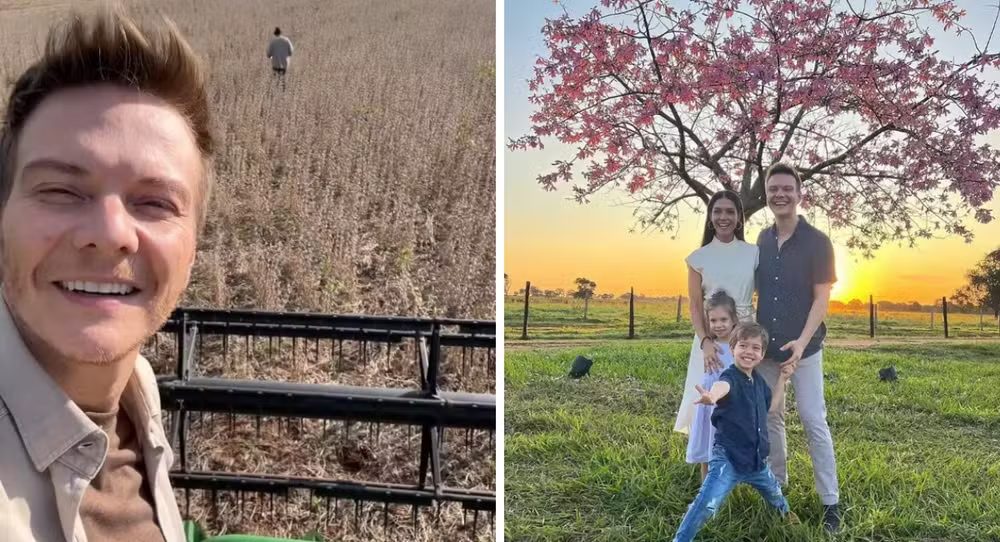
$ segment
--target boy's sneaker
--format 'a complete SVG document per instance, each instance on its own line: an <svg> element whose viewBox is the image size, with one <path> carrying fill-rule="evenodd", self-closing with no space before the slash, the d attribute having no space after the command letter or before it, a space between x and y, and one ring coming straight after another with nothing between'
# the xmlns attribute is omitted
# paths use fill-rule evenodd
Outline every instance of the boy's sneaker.
<svg viewBox="0 0 1000 542"><path fill-rule="evenodd" d="M824 505L823 507L824 511L823 522L824 529L829 533L835 533L839 531L841 526L841 516L838 507L835 503L834 505Z"/></svg>
<svg viewBox="0 0 1000 542"><path fill-rule="evenodd" d="M795 513L790 511L785 514L784 519L785 523L789 525L800 525L801 521Z"/></svg>

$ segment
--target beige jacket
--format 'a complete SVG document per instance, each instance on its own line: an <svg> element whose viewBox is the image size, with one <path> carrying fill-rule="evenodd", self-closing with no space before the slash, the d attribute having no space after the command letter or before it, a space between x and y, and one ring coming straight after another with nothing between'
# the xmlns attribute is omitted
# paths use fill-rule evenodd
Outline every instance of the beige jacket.
<svg viewBox="0 0 1000 542"><path fill-rule="evenodd" d="M86 488L99 471L105 459L108 443L108 436L77 407L38 364L26 348L12 320L6 303L0 297L0 540L7 542L88 542L79 514L80 503ZM122 396L120 404L134 421L142 446L147 480L154 502L158 522L167 542L185 541L181 517L167 474L174 458L161 423L160 402L154 373L147 360L139 356L132 376Z"/></svg>

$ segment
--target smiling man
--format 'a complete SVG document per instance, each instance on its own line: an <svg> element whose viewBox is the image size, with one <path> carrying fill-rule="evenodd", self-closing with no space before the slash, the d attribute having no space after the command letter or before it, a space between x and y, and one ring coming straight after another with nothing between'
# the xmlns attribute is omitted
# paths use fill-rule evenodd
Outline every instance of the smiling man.
<svg viewBox="0 0 1000 542"><path fill-rule="evenodd" d="M826 333L824 321L836 276L833 246L829 238L798 214L798 205L802 199L802 182L799 173L790 165L779 163L770 167L765 176L765 200L775 219L774 225L761 231L758 237L759 261L755 278L758 295L757 321L771 332L764 359L758 369L770 387L775 388L782 368L794 371L790 379L795 392L797 410L804 429L813 466L815 485L824 509L823 525L828 532L840 530L839 489L832 437L826 416L822 362L823 344ZM774 474L783 484L787 484L787 450L785 430L785 407L783 398L781 404L768 413L768 432L771 445L769 459Z"/></svg>
<svg viewBox="0 0 1000 542"><path fill-rule="evenodd" d="M0 324L0 539L19 541L183 541L184 536L179 512L167 476L172 457L161 423L156 381L149 363L139 354L141 346L163 325L188 283L209 194L212 150L204 69L188 44L168 21L146 30L118 11L107 10L89 17L76 17L51 33L43 57L18 78L8 100L0 132L0 238L3 276Z"/></svg>

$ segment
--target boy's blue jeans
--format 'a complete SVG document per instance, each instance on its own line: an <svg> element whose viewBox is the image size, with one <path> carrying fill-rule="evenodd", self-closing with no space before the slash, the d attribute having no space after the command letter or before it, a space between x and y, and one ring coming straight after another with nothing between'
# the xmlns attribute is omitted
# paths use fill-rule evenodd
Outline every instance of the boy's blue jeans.
<svg viewBox="0 0 1000 542"><path fill-rule="evenodd" d="M774 475L767 464L761 471L743 474L738 473L726 457L724 450L719 444L714 444L713 451L708 473L698 494L685 515L673 542L685 542L692 541L697 533L707 520L715 514L734 487L739 483L748 483L760 493L768 503L780 511L783 516L789 512L789 506Z"/></svg>

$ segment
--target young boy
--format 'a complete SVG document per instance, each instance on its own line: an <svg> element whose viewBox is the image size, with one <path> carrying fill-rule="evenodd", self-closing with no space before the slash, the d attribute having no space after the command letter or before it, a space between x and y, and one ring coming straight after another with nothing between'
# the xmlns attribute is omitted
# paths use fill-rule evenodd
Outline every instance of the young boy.
<svg viewBox="0 0 1000 542"><path fill-rule="evenodd" d="M792 371L792 367L783 368L773 394L762 378L754 369L762 360L768 340L767 331L757 323L740 323L732 332L730 342L735 363L722 373L719 380L709 390L696 386L701 396L695 403L716 406L711 418L716 430L708 474L694 502L690 505L673 542L685 542L693 540L699 529L721 506L725 498L738 483L749 483L792 524L798 523L798 519L791 511L777 481L766 462L769 452L767 417L769 411L781 407L785 384Z"/></svg>

